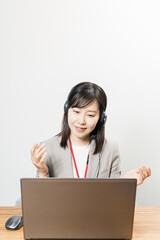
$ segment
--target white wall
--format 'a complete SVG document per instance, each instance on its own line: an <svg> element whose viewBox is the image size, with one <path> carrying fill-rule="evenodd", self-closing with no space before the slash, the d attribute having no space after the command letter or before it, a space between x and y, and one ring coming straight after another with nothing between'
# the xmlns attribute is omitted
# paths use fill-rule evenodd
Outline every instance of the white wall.
<svg viewBox="0 0 160 240"><path fill-rule="evenodd" d="M71 87L81 81L92 81L103 87L108 96L108 119L106 127L106 136L118 142L121 154L123 174L129 170L144 164L152 168L152 177L146 180L144 184L138 187L137 198L137 205L160 205L160 176L159 172L160 166L160 112L159 108L160 96L160 33L159 29L160 17L160 2L143 0L133 1L124 0L120 1L82 0L59 0L55 1L43 0L12 1L0 0L0 64L1 68L0 75L0 168L0 205L14 205L15 201L20 194L19 178L24 177L34 177L36 168L32 165L30 158L30 150L35 141L42 141L54 135L60 131L64 103Z"/></svg>

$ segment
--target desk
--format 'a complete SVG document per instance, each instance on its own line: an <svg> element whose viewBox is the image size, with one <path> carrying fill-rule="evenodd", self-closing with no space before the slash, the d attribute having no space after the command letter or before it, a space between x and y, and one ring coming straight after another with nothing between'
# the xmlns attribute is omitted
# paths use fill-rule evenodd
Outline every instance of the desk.
<svg viewBox="0 0 160 240"><path fill-rule="evenodd" d="M133 232L133 236L132 240L160 240L160 207L136 207L135 210L134 225ZM22 211L20 207L0 207L0 240L23 240L23 228L20 229L16 231L10 231L6 229L5 228L5 223L8 218L13 215L21 215Z"/></svg>

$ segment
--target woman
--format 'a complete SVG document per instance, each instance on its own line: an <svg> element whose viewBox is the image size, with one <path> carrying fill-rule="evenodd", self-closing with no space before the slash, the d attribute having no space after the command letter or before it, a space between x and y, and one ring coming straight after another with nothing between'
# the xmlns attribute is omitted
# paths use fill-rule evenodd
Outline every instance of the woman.
<svg viewBox="0 0 160 240"><path fill-rule="evenodd" d="M90 82L82 82L73 87L70 92L64 107L64 113L61 132L57 135L46 141L42 145L36 144L31 148L31 158L33 163L37 169L37 173L39 177L54 177L69 178L76 177L99 178L115 178L120 177L121 172L120 165L120 159L117 144L106 139L105 138L105 124L107 117L105 114L107 103L107 98L103 89L99 86ZM129 178L137 178L137 185L142 184L145 178L151 175L151 169L144 166L140 168L129 171L131 172L126 173L124 177Z"/></svg>

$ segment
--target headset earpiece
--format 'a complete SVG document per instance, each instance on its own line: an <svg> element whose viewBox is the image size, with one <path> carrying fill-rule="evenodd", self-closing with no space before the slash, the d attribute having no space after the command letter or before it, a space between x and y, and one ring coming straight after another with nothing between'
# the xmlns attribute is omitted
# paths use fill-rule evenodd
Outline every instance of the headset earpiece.
<svg viewBox="0 0 160 240"><path fill-rule="evenodd" d="M69 102L70 104L70 98L73 98L71 97L73 93L73 91L75 87L73 87L70 91L68 95L67 99L64 105L64 111L67 115L68 111L68 110L70 106Z"/></svg>
<svg viewBox="0 0 160 240"><path fill-rule="evenodd" d="M68 109L69 105L67 100L64 105L64 112L67 113L68 113Z"/></svg>
<svg viewBox="0 0 160 240"><path fill-rule="evenodd" d="M106 122L107 120L107 116L104 111L101 116L100 122L103 126Z"/></svg>

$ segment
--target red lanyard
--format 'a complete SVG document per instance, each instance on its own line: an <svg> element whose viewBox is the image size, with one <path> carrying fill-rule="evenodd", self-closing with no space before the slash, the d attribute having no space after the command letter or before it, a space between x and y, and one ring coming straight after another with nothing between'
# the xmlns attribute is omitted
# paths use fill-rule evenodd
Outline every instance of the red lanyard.
<svg viewBox="0 0 160 240"><path fill-rule="evenodd" d="M69 137L70 146L72 155L72 156L74 163L75 168L77 175L78 178L80 178L77 166L74 154L71 141ZM86 168L84 177L85 179L87 174L88 168L89 158L90 152L90 150L87 157Z"/></svg>

